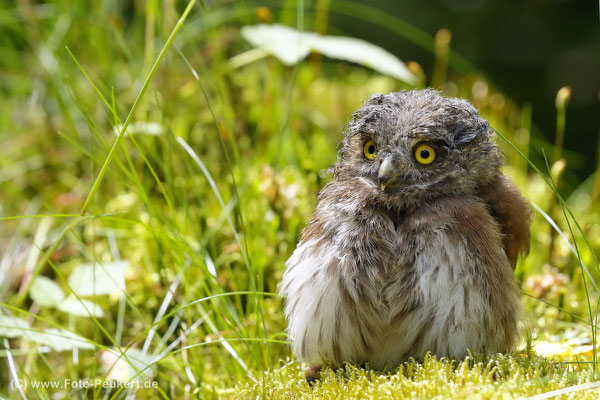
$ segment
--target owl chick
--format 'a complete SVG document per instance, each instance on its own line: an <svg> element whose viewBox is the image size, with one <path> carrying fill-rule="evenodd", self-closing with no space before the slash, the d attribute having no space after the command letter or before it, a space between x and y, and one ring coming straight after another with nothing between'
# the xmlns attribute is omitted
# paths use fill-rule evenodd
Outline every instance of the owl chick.
<svg viewBox="0 0 600 400"><path fill-rule="evenodd" d="M323 365L338 366L345 362L367 364L376 369L395 366L411 357L422 360L428 351L440 357L463 359L469 351L506 352L514 345L518 335L519 291L513 273L519 253L528 253L532 214L529 205L512 182L500 172L502 159L488 122L466 100L443 97L435 90L412 90L372 96L353 116L346 129L336 163L330 169L334 177L320 192L314 217L302 233L300 242L287 263L279 291L286 299L285 312L292 349L299 360L309 364L307 379L311 380Z"/></svg>

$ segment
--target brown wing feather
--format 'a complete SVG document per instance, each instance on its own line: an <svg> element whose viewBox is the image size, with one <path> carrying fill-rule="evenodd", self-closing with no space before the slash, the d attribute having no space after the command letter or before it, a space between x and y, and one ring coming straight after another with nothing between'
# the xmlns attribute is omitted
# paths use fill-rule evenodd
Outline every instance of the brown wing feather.
<svg viewBox="0 0 600 400"><path fill-rule="evenodd" d="M480 192L481 197L486 203L491 213L500 225L502 234L504 235L504 249L513 269L515 268L519 253L528 254L530 245L530 227L533 216L532 210L527 200L522 196L517 188L511 180L500 173L496 180L482 188Z"/></svg>

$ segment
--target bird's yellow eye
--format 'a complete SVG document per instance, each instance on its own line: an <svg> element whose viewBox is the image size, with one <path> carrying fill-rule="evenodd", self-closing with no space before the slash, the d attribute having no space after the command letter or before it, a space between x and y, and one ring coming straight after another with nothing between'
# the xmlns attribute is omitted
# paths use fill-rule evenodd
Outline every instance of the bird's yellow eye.
<svg viewBox="0 0 600 400"><path fill-rule="evenodd" d="M415 149L414 155L417 162L424 165L428 165L434 161L436 157L436 153L434 149L430 145L426 144L419 144Z"/></svg>
<svg viewBox="0 0 600 400"><path fill-rule="evenodd" d="M370 160L374 158L377 152L376 143L372 140L370 140L366 142L364 146L363 151L365 157Z"/></svg>

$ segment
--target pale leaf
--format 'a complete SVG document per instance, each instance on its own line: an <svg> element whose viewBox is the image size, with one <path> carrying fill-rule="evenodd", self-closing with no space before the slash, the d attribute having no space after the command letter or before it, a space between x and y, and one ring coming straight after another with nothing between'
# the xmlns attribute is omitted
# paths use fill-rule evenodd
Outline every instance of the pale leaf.
<svg viewBox="0 0 600 400"><path fill-rule="evenodd" d="M16 317L10 316L6 316L0 315L0 337L6 337L10 338L21 337L26 336L30 331L30 327L29 323L25 320Z"/></svg>
<svg viewBox="0 0 600 400"><path fill-rule="evenodd" d="M103 373L108 374L105 379L127 382L132 379L137 380L145 380L151 378L155 373L153 366L154 357L137 349L131 348L125 352L125 356L121 356L117 350L113 349L101 352L101 366Z"/></svg>
<svg viewBox="0 0 600 400"><path fill-rule="evenodd" d="M37 276L33 282L30 291L30 296L34 301L43 306L52 307L56 307L63 300L65 296L62 290L58 284L49 278L42 276Z"/></svg>
<svg viewBox="0 0 600 400"><path fill-rule="evenodd" d="M91 301L82 299L80 300L72 296L71 295L58 305L58 309L62 311L73 315L80 316L88 317L92 316L97 317L103 317L104 314L100 306L95 303Z"/></svg>
<svg viewBox="0 0 600 400"><path fill-rule="evenodd" d="M312 51L319 53L331 58L339 59L360 64L370 68L382 74L390 76L415 86L419 83L417 78L400 59L384 49L368 42L356 38L336 36L325 36L310 32L301 32L293 28L278 24L258 24L258 25L242 27L241 35L253 45L261 48L274 56L287 65L293 65L304 58Z"/></svg>
<svg viewBox="0 0 600 400"><path fill-rule="evenodd" d="M72 350L76 348L83 349L94 349L94 346L82 337L63 329L50 328L44 331L30 331L26 338L31 341L51 347L54 351L61 351Z"/></svg>
<svg viewBox="0 0 600 400"><path fill-rule="evenodd" d="M101 264L82 264L75 268L69 277L68 281L69 285L78 296L107 295L112 294L123 295L125 288L125 272L129 265L128 261L118 261L116 262Z"/></svg>

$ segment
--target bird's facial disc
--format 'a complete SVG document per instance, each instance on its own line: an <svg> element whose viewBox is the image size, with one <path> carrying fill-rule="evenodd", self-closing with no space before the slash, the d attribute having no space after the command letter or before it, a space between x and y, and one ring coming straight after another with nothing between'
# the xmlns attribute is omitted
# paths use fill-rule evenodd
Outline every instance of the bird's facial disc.
<svg viewBox="0 0 600 400"><path fill-rule="evenodd" d="M377 179L382 192L390 185L397 182L401 182L405 184L410 184L419 181L428 166L435 162L437 155L434 144L427 141L417 139L407 140L405 143L388 150L381 153L381 163L379 166Z"/></svg>

